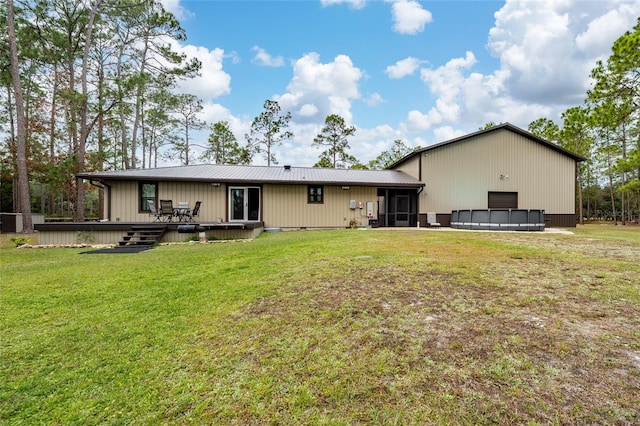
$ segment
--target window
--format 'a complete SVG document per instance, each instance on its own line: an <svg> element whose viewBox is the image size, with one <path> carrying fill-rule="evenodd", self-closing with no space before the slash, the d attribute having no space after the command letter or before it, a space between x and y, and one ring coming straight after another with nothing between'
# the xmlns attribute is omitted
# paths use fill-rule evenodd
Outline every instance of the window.
<svg viewBox="0 0 640 426"><path fill-rule="evenodd" d="M308 203L323 203L323 187L321 186L308 186Z"/></svg>
<svg viewBox="0 0 640 426"><path fill-rule="evenodd" d="M158 192L157 188L158 186L157 182L139 182L139 212L150 212L148 202L151 201L155 202L156 208L158 205L157 200Z"/></svg>
<svg viewBox="0 0 640 426"><path fill-rule="evenodd" d="M507 209L509 208L516 209L518 208L518 192L488 192L488 209Z"/></svg>

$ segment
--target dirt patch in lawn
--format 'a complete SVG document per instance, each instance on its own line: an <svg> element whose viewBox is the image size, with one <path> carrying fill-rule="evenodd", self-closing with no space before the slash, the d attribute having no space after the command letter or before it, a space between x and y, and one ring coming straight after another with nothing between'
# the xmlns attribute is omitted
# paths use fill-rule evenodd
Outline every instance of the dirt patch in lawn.
<svg viewBox="0 0 640 426"><path fill-rule="evenodd" d="M384 409L398 423L489 423L630 424L640 421L640 305L638 301L638 267L631 266L640 256L640 250L634 245L582 240L569 242L514 235L492 237L497 246L488 246L489 255L477 261L450 262L447 247L441 256L416 251L416 259L392 258L380 262L376 256L315 260L313 269L334 272L305 274L271 297L260 299L228 318L213 335L201 342L217 357L225 357L221 350L233 352L237 369L219 373L218 380L227 383L268 374L271 392L265 411L286 404L294 389L304 388L308 393L308 413L324 413L331 418L355 422L370 421ZM239 411L246 410L246 402L231 403ZM251 386L244 389L251 398L259 398ZM510 244L525 248L524 254L510 249ZM247 411L245 420L255 418Z"/></svg>

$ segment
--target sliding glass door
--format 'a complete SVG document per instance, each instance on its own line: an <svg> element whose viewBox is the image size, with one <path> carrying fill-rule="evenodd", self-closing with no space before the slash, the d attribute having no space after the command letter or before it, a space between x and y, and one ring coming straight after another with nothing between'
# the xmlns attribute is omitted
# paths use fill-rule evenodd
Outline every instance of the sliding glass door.
<svg viewBox="0 0 640 426"><path fill-rule="evenodd" d="M260 221L260 187L229 187L229 215L230 221Z"/></svg>

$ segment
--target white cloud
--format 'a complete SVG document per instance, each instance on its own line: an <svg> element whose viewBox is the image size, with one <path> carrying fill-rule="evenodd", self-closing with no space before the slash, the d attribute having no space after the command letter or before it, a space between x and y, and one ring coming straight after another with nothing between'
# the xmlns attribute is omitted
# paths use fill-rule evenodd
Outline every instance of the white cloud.
<svg viewBox="0 0 640 426"><path fill-rule="evenodd" d="M399 33L413 35L423 31L425 24L432 22L432 14L427 10L423 9L422 5L416 1L409 1L401 0L393 2L392 7L393 30Z"/></svg>
<svg viewBox="0 0 640 426"><path fill-rule="evenodd" d="M488 47L494 55L500 58L502 68L510 72L510 79L506 82L509 94L525 102L542 103L581 103L589 84L589 74L596 61L608 56L613 43L626 29L630 29L640 12L640 1L603 1L593 2L571 1L545 1L527 2L508 0L500 11L496 12L496 23L489 33Z"/></svg>
<svg viewBox="0 0 640 426"><path fill-rule="evenodd" d="M381 95L377 93L374 93L369 96L362 101L364 101L366 105L373 107L377 106L384 102L384 100Z"/></svg>
<svg viewBox="0 0 640 426"><path fill-rule="evenodd" d="M244 135L249 132L250 126L253 118L241 117L236 116L227 108L220 104L209 101L203 102L203 111L197 116L208 124L207 128L197 131L191 133L192 142L202 146L207 146L208 142L208 137L210 133L210 127L215 123L221 121L225 121L229 123L229 127L236 138L238 143L243 147L245 143L245 139Z"/></svg>
<svg viewBox="0 0 640 426"><path fill-rule="evenodd" d="M427 131L435 124L442 122L442 116L436 109L432 109L426 114L416 110L408 111L407 118L400 126L403 131L409 133L418 133Z"/></svg>
<svg viewBox="0 0 640 426"><path fill-rule="evenodd" d="M284 141L282 145L276 148L276 158L280 164L287 164L297 166L311 166L317 162L321 151L319 148L312 147L311 144L314 138L321 131L321 124L316 122L308 123L292 122L290 126L289 130L293 132L294 136L291 140ZM253 158L256 164L260 164L258 160L262 161L257 156Z"/></svg>
<svg viewBox="0 0 640 426"><path fill-rule="evenodd" d="M464 80L464 70L472 68L477 62L475 56L472 52L467 51L464 58L456 58L452 59L443 66L435 69L422 69L420 74L422 81L426 83L430 89L432 93L438 96L442 99L452 100L456 97L460 90L460 86Z"/></svg>
<svg viewBox="0 0 640 426"><path fill-rule="evenodd" d="M161 0L162 6L163 4L164 9L171 13L179 20L187 20L193 18L193 13L184 8L181 4L181 0Z"/></svg>
<svg viewBox="0 0 640 426"><path fill-rule="evenodd" d="M261 48L258 46L253 46L251 50L256 52L252 62L256 63L260 65L272 67L280 67L284 65L284 60L282 56L278 56L274 57L267 53L265 49Z"/></svg>
<svg viewBox="0 0 640 426"><path fill-rule="evenodd" d="M195 78L180 82L178 88L178 92L194 94L204 100L213 99L230 92L231 76L223 70L224 50L219 48L211 50L204 47L198 47L191 45L181 46L176 41L172 41L172 48L177 52L186 54L189 59L194 57L200 60L202 64L201 75Z"/></svg>
<svg viewBox="0 0 640 426"><path fill-rule="evenodd" d="M441 67L420 69L420 77L434 97L434 105L426 112L410 111L400 128L409 133L431 130L437 141L457 136L458 131L471 132L491 121L498 123L508 121L525 128L537 118L545 117L557 120L565 109L582 103L589 87L589 75L598 59L606 59L615 40L627 30L631 29L640 13L640 0L590 2L570 1L541 1L531 2L508 0L495 15L495 25L489 32L488 49L500 59L500 68L488 74L475 73L476 59L471 51L463 58L454 58Z"/></svg>
<svg viewBox="0 0 640 426"><path fill-rule="evenodd" d="M445 122L456 122L459 117L461 109L459 104L462 87L465 79L464 70L471 68L476 63L476 59L472 52L466 52L465 58L455 58L446 63L445 65L435 69L422 69L420 74L423 82L428 86L431 93L436 96L435 106L430 109L426 114L415 110L409 112L406 120L402 125L404 129L410 132L417 132L424 131L435 125Z"/></svg>
<svg viewBox="0 0 640 426"><path fill-rule="evenodd" d="M413 57L409 57L402 60L398 61L393 65L387 66L385 71L390 79L399 79L412 74L418 69L422 61Z"/></svg>
<svg viewBox="0 0 640 426"><path fill-rule="evenodd" d="M640 7L636 4L634 9L634 4L621 4L619 9L610 10L609 12L589 22L585 31L577 35L575 40L577 48L583 52L587 52L591 50L602 53L609 52L614 42L620 35L620 29L626 28L630 29L635 23L634 16L640 14Z"/></svg>
<svg viewBox="0 0 640 426"><path fill-rule="evenodd" d="M346 4L350 6L351 8L356 9L360 9L364 7L366 3L366 0L320 0L321 4L325 7L335 5Z"/></svg>
<svg viewBox="0 0 640 426"><path fill-rule="evenodd" d="M337 55L331 63L321 64L318 53L308 53L295 62L293 68L293 77L287 87L288 93L275 97L284 111L298 112L300 120L324 121L326 116L332 114L338 114L348 122L351 120L351 101L360 98L358 83L363 75L362 71L353 65L349 57L345 55ZM313 105L316 109L316 114L308 115L311 111L308 107L302 108L306 105Z"/></svg>
<svg viewBox="0 0 640 426"><path fill-rule="evenodd" d="M318 108L313 104L304 104L299 110L299 114L306 117L309 116L313 116L317 114L318 110Z"/></svg>
<svg viewBox="0 0 640 426"><path fill-rule="evenodd" d="M475 52L430 66L410 56L386 68L387 77L397 79L414 73L421 67L419 75L433 99L426 98L423 110L409 110L404 121L397 126L383 125L368 129L359 128L350 142L352 155L364 162L374 158L382 151L389 148L395 139L402 139L412 146L426 146L435 141L443 141L474 131L490 121L498 123L508 121L525 128L532 121L540 117L558 119L561 112L582 102L589 86L589 74L598 59L606 59L615 40L627 30L631 29L640 13L640 0L594 1L560 0L519 1L508 0L496 14L494 27L489 31L486 46L490 53L499 59L500 67L492 71L479 72ZM350 123L352 119L352 102L359 99L371 107L384 101L377 92L362 99L359 86L365 77L364 71L355 66L348 55L340 55L323 64L317 53L308 53L293 62L293 75L284 93L273 98L279 102L283 111L292 111L291 129L295 137L275 150L281 164L311 166L318 160L319 150L311 147L311 142L320 130L327 115L336 113ZM223 119L228 120L240 143L244 143L244 135L248 130L252 119L246 117L236 118L225 108L210 101L230 91L231 78L223 69L223 59L238 58L219 49L209 49L186 46L175 49L198 58L203 62L203 77L183 85L181 90L196 94L205 100L204 118L211 123ZM399 1L392 4L394 30L404 34L417 34L431 21L431 13L423 9L417 1ZM277 63L281 58L273 58L256 45L257 58L264 64ZM365 1L320 0L324 6L347 3L354 7L364 7ZM164 0L165 4L180 5L177 1Z"/></svg>
<svg viewBox="0 0 640 426"><path fill-rule="evenodd" d="M350 140L350 144L351 148L350 153L356 157L360 162L365 163L376 158L382 151L388 150L396 139L403 139L403 134L398 130L388 125L379 125L369 129L358 128L354 136Z"/></svg>
<svg viewBox="0 0 640 426"><path fill-rule="evenodd" d="M230 58L232 64L237 64L241 62L241 59L238 53L234 51L224 55L224 58Z"/></svg>
<svg viewBox="0 0 640 426"><path fill-rule="evenodd" d="M466 135L469 132L458 129L454 129L454 128L450 126L444 126L435 129L433 131L435 138L438 142L442 142L459 137Z"/></svg>
<svg viewBox="0 0 640 426"><path fill-rule="evenodd" d="M211 102L204 102L203 105L203 109L199 117L201 119L206 121L210 125L217 122L221 121L225 121L229 122L231 127L235 126L239 128L242 127L242 123L238 118L234 117L231 111L225 107L223 105Z"/></svg>

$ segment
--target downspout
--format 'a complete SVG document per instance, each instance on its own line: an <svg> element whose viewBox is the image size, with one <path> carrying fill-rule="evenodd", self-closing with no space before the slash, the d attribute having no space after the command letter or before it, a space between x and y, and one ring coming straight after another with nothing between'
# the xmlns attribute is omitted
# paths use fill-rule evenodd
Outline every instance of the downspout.
<svg viewBox="0 0 640 426"><path fill-rule="evenodd" d="M416 194L416 210L417 210L416 214L416 218L418 226L419 227L421 226L420 221L420 195L424 189L424 186L420 186L422 187L419 187Z"/></svg>
<svg viewBox="0 0 640 426"><path fill-rule="evenodd" d="M417 206L416 205L417 213L417 221L419 225L420 223L420 196L419 196L424 189L424 187L420 187L417 192L416 202ZM419 161L418 179L421 183L422 181L423 154L419 153L418 155Z"/></svg>

